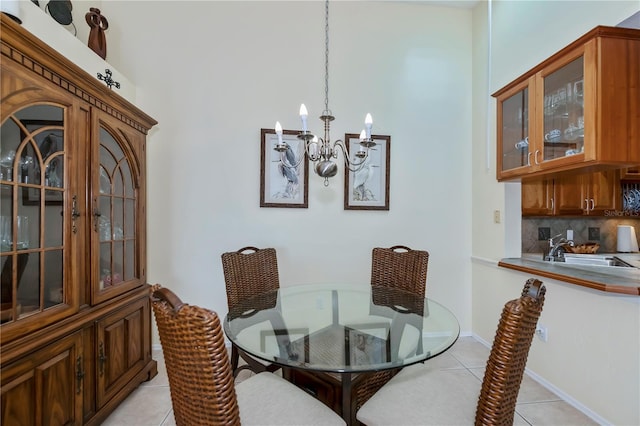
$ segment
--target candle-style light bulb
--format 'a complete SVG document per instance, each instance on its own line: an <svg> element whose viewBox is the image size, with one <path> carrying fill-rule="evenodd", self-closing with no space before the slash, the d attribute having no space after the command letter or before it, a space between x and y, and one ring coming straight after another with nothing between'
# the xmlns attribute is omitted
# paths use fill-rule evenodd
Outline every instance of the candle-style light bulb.
<svg viewBox="0 0 640 426"><path fill-rule="evenodd" d="M361 132L359 137L360 141L362 141L366 139L366 131L363 129Z"/></svg>
<svg viewBox="0 0 640 426"><path fill-rule="evenodd" d="M278 141L281 145L282 143L282 136L283 130L281 125L278 120L275 125L275 131L278 137Z"/></svg>
<svg viewBox="0 0 640 426"><path fill-rule="evenodd" d="M368 112L365 118L366 138L369 139L371 138L372 118L371 114L369 113Z"/></svg>
<svg viewBox="0 0 640 426"><path fill-rule="evenodd" d="M300 117L302 121L302 129L304 133L308 130L307 127L307 122L308 112L305 105L301 104L299 112Z"/></svg>

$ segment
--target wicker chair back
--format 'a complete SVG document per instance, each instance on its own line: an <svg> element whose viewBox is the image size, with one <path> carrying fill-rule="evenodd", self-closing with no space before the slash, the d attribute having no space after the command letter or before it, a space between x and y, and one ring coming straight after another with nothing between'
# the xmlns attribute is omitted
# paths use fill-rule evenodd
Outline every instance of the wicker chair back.
<svg viewBox="0 0 640 426"><path fill-rule="evenodd" d="M167 371L175 420L177 425L240 425L240 415L234 387L234 381L224 340L224 335L217 314L206 309L185 304L172 292L156 284L152 289L152 305L158 329Z"/></svg>
<svg viewBox="0 0 640 426"><path fill-rule="evenodd" d="M247 298L274 291L279 289L279 276L276 250L272 248L265 248L261 249L249 246L240 249L234 252L226 252L221 255L229 310L233 312L239 310L244 311L242 304ZM243 368L257 373L265 371L273 372L281 368L275 364L265 363L256 359L240 349L232 343L231 361L233 373L235 378ZM240 357L244 360L245 364L239 365ZM273 299L274 306L277 301Z"/></svg>
<svg viewBox="0 0 640 426"><path fill-rule="evenodd" d="M372 286L378 286L398 288L424 297L426 293L426 284L429 255L428 251L414 250L402 245L397 245L389 248L381 248L377 247L372 250L371 283Z"/></svg>
<svg viewBox="0 0 640 426"><path fill-rule="evenodd" d="M509 425L513 424L516 403L530 348L538 319L542 311L546 290L541 281L531 278L526 282L520 298L510 301L505 304L487 364L476 411L475 425Z"/></svg>
<svg viewBox="0 0 640 426"><path fill-rule="evenodd" d="M260 249L253 247L245 247L237 251L223 253L221 257L222 261L229 309L231 310L242 300L255 295L279 289L279 277L276 250L273 248L266 248Z"/></svg>

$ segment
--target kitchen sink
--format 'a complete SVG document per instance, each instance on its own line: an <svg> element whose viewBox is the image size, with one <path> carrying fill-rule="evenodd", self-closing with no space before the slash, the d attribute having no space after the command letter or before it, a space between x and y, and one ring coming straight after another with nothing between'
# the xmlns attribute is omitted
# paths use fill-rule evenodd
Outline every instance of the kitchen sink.
<svg viewBox="0 0 640 426"><path fill-rule="evenodd" d="M594 266L632 267L634 266L613 255L582 254L573 254L565 253L564 258L564 263L568 264Z"/></svg>

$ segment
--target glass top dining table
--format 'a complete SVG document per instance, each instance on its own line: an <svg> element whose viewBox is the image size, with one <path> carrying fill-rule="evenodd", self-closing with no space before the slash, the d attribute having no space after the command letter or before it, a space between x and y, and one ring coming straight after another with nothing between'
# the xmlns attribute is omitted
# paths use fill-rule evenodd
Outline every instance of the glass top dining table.
<svg viewBox="0 0 640 426"><path fill-rule="evenodd" d="M288 368L319 372L338 373L342 376L344 403L348 403L346 396L351 390L350 381L353 374L401 368L437 356L451 347L459 337L459 324L452 312L436 301L399 290L368 285L342 284L314 284L292 286L247 298L228 313L223 322L223 328L228 338L242 350L255 357Z"/></svg>

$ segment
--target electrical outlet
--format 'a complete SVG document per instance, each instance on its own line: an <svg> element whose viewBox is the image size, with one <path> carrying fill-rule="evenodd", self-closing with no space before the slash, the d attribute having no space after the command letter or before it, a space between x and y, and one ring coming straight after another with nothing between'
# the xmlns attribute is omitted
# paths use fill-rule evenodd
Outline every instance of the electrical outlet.
<svg viewBox="0 0 640 426"><path fill-rule="evenodd" d="M547 342L548 338L548 332L547 327L544 326L540 324L539 323L536 327L535 333L543 342Z"/></svg>
<svg viewBox="0 0 640 426"><path fill-rule="evenodd" d="M591 241L599 241L600 239L600 228L598 227L589 227L588 230L588 239Z"/></svg>
<svg viewBox="0 0 640 426"><path fill-rule="evenodd" d="M538 230L538 240L546 240L550 239L551 235L550 234L550 227L539 227Z"/></svg>
<svg viewBox="0 0 640 426"><path fill-rule="evenodd" d="M494 223L499 224L501 221L501 214L500 210L494 210L493 219L494 217Z"/></svg>

